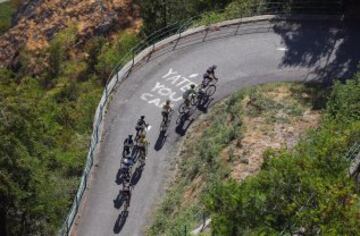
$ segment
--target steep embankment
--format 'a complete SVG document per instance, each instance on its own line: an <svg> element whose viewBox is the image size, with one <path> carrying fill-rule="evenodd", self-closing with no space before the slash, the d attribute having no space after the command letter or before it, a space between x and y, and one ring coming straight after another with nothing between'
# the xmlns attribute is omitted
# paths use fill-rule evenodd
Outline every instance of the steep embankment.
<svg viewBox="0 0 360 236"><path fill-rule="evenodd" d="M171 235L191 229L211 217L212 233L216 235L277 235L281 233L290 233L352 235L359 235L357 228L359 221L358 213L360 200L353 180L348 177L348 167L347 152L360 138L360 73L355 79L344 84L337 83L332 90L311 84L306 85L294 84L270 84L240 91L212 108L211 112L198 120L190 130L180 149L177 166L177 176L172 182L165 198L156 214L155 221L149 231L149 235ZM208 228L204 235L210 235Z"/></svg>
<svg viewBox="0 0 360 236"><path fill-rule="evenodd" d="M105 4L101 8L98 1L47 1L35 0L23 2L14 18L14 26L0 38L0 120L0 235L55 235L63 223L76 192L86 159L95 110L103 89L103 83L114 66L120 59L137 41L133 25L137 20L136 13L131 11L130 1L101 1ZM8 29L13 8L12 3L17 1L3 3L8 7L0 9L0 13L5 12L0 18L0 24L5 22L4 29ZM131 29L125 30L130 25Z"/></svg>
<svg viewBox="0 0 360 236"><path fill-rule="evenodd" d="M321 112L317 102L321 100L319 90L315 84L309 85L290 83L274 83L244 89L215 105L208 114L202 115L192 126L179 148L176 167L176 178L170 185L167 195L156 214L154 223L149 231L149 235L170 235L174 229L183 229L184 225L190 229L195 228L197 223L200 223L206 210L201 200L217 181L223 181L227 179L242 181L248 177L257 174L260 170L263 163L263 153L270 148L292 148L305 132L318 126Z"/></svg>
<svg viewBox="0 0 360 236"><path fill-rule="evenodd" d="M58 32L70 26L76 25L76 48L82 45L92 37L103 35L132 26L136 25L139 20L138 9L133 5L131 0L101 1L87 0L83 1L71 0L66 1L60 0L47 1L45 0L39 0L31 1L27 0L20 4L16 13L13 18L12 27L8 32L0 37L0 67L17 66L19 55L19 50L27 50L33 52L33 56L37 55L40 49L48 46L49 42L54 36Z"/></svg>

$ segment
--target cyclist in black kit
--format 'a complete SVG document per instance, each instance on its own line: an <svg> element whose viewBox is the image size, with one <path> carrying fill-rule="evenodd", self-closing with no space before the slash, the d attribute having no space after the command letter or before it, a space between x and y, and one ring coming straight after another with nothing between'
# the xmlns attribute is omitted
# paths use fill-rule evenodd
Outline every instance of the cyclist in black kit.
<svg viewBox="0 0 360 236"><path fill-rule="evenodd" d="M203 76L203 79L202 84L206 87L215 80L217 83L218 79L215 75L215 71L217 67L218 66L214 65L210 67L209 67L206 72Z"/></svg>
<svg viewBox="0 0 360 236"><path fill-rule="evenodd" d="M123 145L124 145L123 152L123 156L124 156L131 153L131 151L134 145L134 140L132 139L132 135L129 135L128 138L125 139Z"/></svg>

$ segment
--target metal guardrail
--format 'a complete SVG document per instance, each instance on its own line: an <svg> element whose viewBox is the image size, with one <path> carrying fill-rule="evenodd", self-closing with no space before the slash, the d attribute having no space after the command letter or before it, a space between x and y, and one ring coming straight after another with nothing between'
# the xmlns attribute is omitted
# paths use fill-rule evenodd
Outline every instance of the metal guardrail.
<svg viewBox="0 0 360 236"><path fill-rule="evenodd" d="M360 143L355 142L352 146L348 151L345 156L348 161L349 159L350 164L349 169L349 176L357 176L355 175L359 174L360 160Z"/></svg>
<svg viewBox="0 0 360 236"><path fill-rule="evenodd" d="M201 37L200 41L205 41L208 36L213 33L209 29L212 24L227 20L240 19L247 17L257 16L269 14L274 15L288 15L291 13L306 13L310 11L312 15L329 15L327 10L329 6L335 9L341 9L341 5L342 1L335 0L331 2L327 1L326 5L320 5L316 7L306 5L309 4L314 4L314 1L305 0L300 3L290 8L283 2L279 2L268 4L261 3L256 5L249 6L236 10L239 12L233 12L229 15L222 11L199 15L186 20L169 25L151 34L128 52L121 60L111 73L108 79L94 117L93 130L91 141L84 170L80 182L79 187L69 212L61 229L58 235L69 235L80 206L83 195L86 189L94 161L94 155L100 141L102 126L102 122L105 114L105 110L111 94L119 83L128 77L135 65L145 58L143 55L138 62L136 59L136 55L145 53L148 58L155 52L160 41L170 36L171 41L166 42L159 47L163 47L166 44L174 43L170 50L175 50L178 45L179 40L195 33L201 32L205 32L205 35ZM237 35L240 25L244 24L241 19L235 23L230 23L236 26L230 34ZM202 24L205 25L200 30L188 33L192 27L197 26ZM216 20L214 20L210 17L214 14L225 14ZM339 11L333 11L330 15L339 15Z"/></svg>

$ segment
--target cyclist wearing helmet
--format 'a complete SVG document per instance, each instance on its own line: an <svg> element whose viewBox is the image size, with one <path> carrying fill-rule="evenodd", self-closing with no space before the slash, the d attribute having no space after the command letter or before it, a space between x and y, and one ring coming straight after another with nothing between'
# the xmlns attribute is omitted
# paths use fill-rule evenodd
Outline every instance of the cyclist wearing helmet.
<svg viewBox="0 0 360 236"><path fill-rule="evenodd" d="M161 113L163 117L164 122L167 123L169 116L169 114L172 110L170 103L170 100L167 100L165 104L163 105L162 109L162 113Z"/></svg>
<svg viewBox="0 0 360 236"><path fill-rule="evenodd" d="M132 151L129 151L133 148L134 142L132 138L132 135L129 135L128 138L125 139L123 144L124 146L124 147L123 151L124 155L128 154Z"/></svg>
<svg viewBox="0 0 360 236"><path fill-rule="evenodd" d="M202 100L206 95L206 86L203 84L202 84L198 87L198 91L197 92L199 101L203 101Z"/></svg>
<svg viewBox="0 0 360 236"><path fill-rule="evenodd" d="M138 142L137 145L140 151L141 157L145 159L147 151L147 146L149 145L149 141L146 138L145 134L141 134Z"/></svg>
<svg viewBox="0 0 360 236"><path fill-rule="evenodd" d="M126 181L128 182L123 183L123 189L121 191L123 196L126 200L125 202L124 209L127 210L127 209L130 205L131 197L131 185L130 181Z"/></svg>
<svg viewBox="0 0 360 236"><path fill-rule="evenodd" d="M130 175L131 169L134 164L134 162L132 158L130 152L129 154L125 154L125 155L122 161L122 168L124 172L124 178L126 181L130 181Z"/></svg>
<svg viewBox="0 0 360 236"><path fill-rule="evenodd" d="M214 65L210 67L209 67L204 75L203 74L203 79L202 84L206 86L208 86L213 80L218 81L218 79L215 75L215 71L217 67L218 66Z"/></svg>
<svg viewBox="0 0 360 236"><path fill-rule="evenodd" d="M191 84L190 88L186 91L183 94L183 98L185 101L186 106L189 106L190 104L190 100L191 96L196 95L195 84Z"/></svg>
<svg viewBox="0 0 360 236"><path fill-rule="evenodd" d="M148 128L149 123L148 125L145 120L145 116L143 115L142 115L139 120L138 120L135 128L137 133L136 134L137 137L141 131L142 133L147 126Z"/></svg>

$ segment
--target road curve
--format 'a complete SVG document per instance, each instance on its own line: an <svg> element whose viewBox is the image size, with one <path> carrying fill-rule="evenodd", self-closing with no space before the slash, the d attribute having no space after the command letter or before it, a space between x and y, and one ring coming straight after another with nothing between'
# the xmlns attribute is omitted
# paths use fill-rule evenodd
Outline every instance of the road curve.
<svg viewBox="0 0 360 236"><path fill-rule="evenodd" d="M182 136L175 132L174 121L169 136L161 150L155 150L161 118L159 104L169 98L177 100L181 97L182 91L190 82L199 83L205 69L212 64L218 65L217 75L221 78L214 98L218 100L245 86L274 81L305 81L315 79L325 81L329 78L340 77L348 77L356 70L360 56L360 30L356 22L320 21L316 20L299 22L261 22L242 25L236 36L228 36L213 38L209 36L204 43L189 44L193 38L204 37L201 33L180 41L175 51L154 55L147 64L136 69L115 91L104 120L104 133L92 181L87 192L80 215L73 230L72 235L90 236L115 235L132 236L143 235L143 230L151 221L150 217L155 205L160 201L171 165L172 157L171 153L176 151L176 144ZM149 132L151 146L145 168L140 179L134 189L128 216L122 227L119 216L121 209L116 209L114 201L118 195L120 187L116 182L123 139L129 134L133 133L136 120L141 114L145 114L147 120L152 127Z"/></svg>

